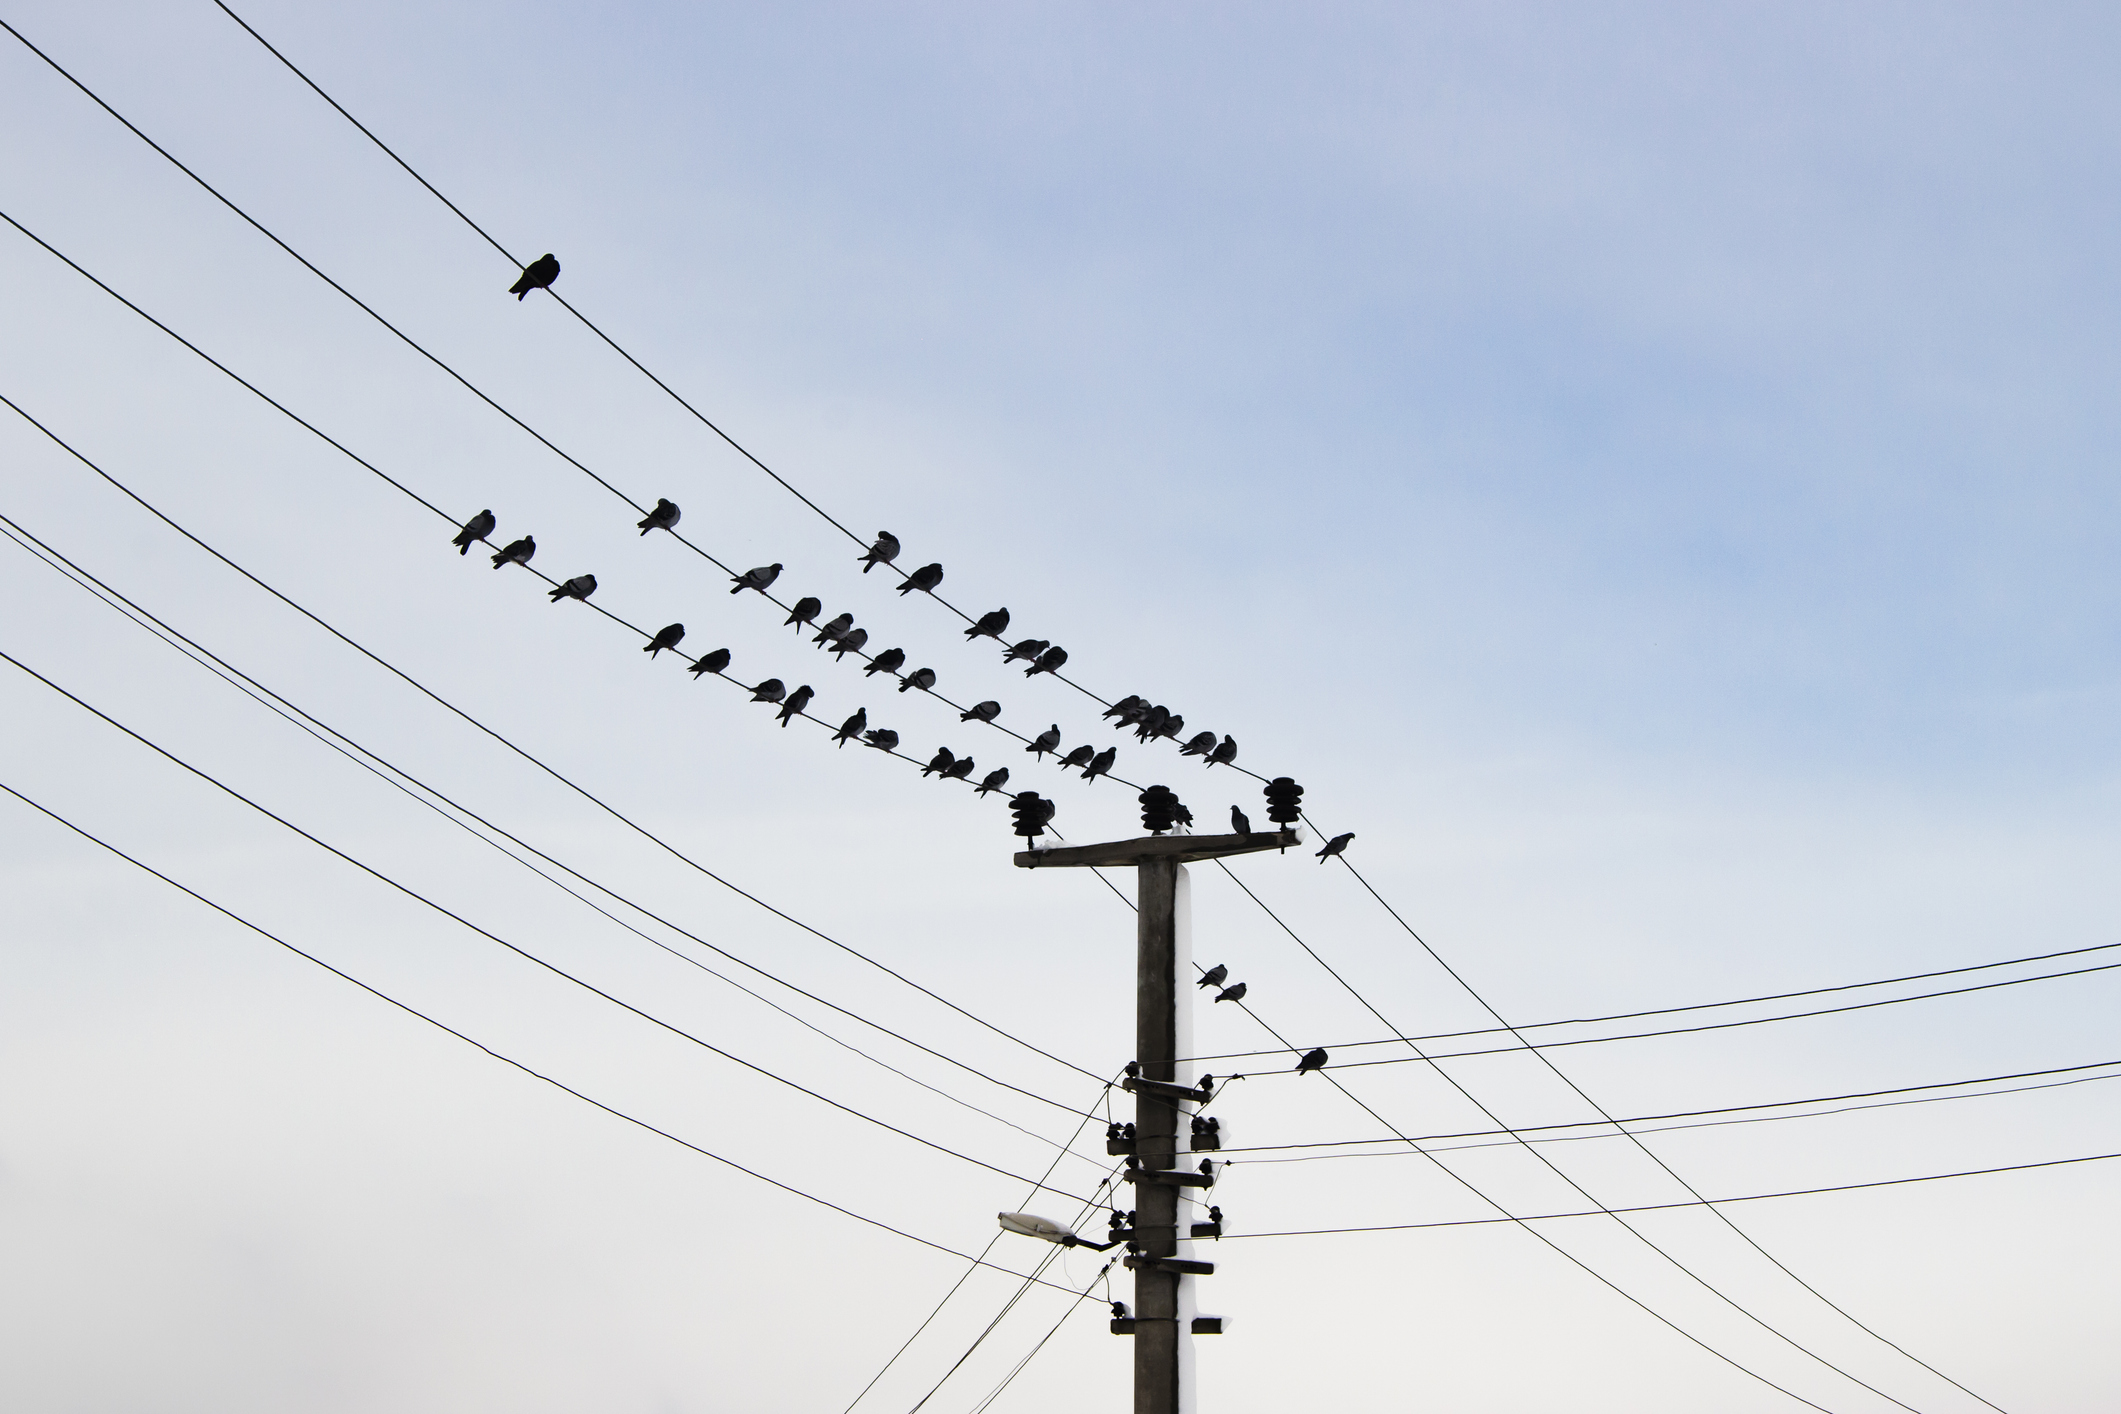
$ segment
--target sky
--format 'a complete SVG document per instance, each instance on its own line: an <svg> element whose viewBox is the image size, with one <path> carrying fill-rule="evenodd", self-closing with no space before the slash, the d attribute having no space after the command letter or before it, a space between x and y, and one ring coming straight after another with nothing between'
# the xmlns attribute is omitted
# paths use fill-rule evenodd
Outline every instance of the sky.
<svg viewBox="0 0 2121 1414"><path fill-rule="evenodd" d="M2121 21L2090 5L373 5L234 8L520 260L555 252L561 295L857 537L889 528L953 603L1067 647L1070 678L1106 701L1138 692L1240 742L1240 766L1301 781L1316 830L1356 833L1344 867L1295 850L1193 869L1195 958L1248 983L1250 1014L1199 999L1195 1031L1233 1148L1199 1303L1233 1325L1197 1342L1199 1408L1252 1414L1330 1402L1503 1411L2110 1411L2119 1163L2092 1162L1726 1205L1512 1225L1402 1226L1832 1188L2121 1152L2112 981L2104 951L1894 987L1591 1028L1608 1035L2013 980L1991 990L1726 1030L1423 1063L1387 1035L1595 1017L1794 992L2112 945L2121 892L2121 483L2115 482ZM0 1397L36 1414L829 1411L1069 1411L1127 1400L1129 1343L1106 1332L1101 1257L1060 1253L1039 1288L967 1263L1020 1208L1103 1230L1105 1082L1130 1058L1131 880L1015 869L1004 810L693 677L611 619L450 548L450 524L488 506L552 577L594 572L597 608L815 693L828 724L861 707L922 760L943 744L1054 798L1070 841L1136 833L1134 791L1076 779L823 651L295 263L13 38L0 37L0 212L446 514L427 511L179 346L20 232L0 225L0 391L139 500L0 407L0 515L321 722L600 886L632 932L214 677L9 540L0 783L309 955L297 956L10 797L0 817ZM860 573L859 550L542 296L508 297L516 269L210 3L23 4L5 20L158 144L545 438L641 503L670 496L700 549L843 612L1017 731L1118 748L1116 776L1173 787L1207 827L1264 808L1257 781L1112 734L1091 698L1003 664L940 605ZM2067 1085L1624 1138L1373 1142L1777 1103L2073 1067ZM1307 1046L1394 1063L1287 1074ZM1004 1236L989 1260L1026 1274L1052 1249Z"/></svg>

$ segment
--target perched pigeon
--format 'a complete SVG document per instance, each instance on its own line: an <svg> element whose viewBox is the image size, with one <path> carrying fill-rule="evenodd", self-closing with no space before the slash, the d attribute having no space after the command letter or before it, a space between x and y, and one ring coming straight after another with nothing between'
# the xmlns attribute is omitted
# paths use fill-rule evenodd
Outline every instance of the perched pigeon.
<svg viewBox="0 0 2121 1414"><path fill-rule="evenodd" d="M783 568L782 564L776 563L772 565L752 568L740 576L732 576L733 589L729 592L733 595L748 589L764 592L776 579Z"/></svg>
<svg viewBox="0 0 2121 1414"><path fill-rule="evenodd" d="M840 636L833 648L836 660L842 658L848 653L859 651L868 641L868 633L866 629L856 628Z"/></svg>
<svg viewBox="0 0 2121 1414"><path fill-rule="evenodd" d="M899 734L889 729L876 729L864 733L864 739L869 746L888 752L895 750L899 742Z"/></svg>
<svg viewBox="0 0 2121 1414"><path fill-rule="evenodd" d="M1178 734L1185 727L1185 719L1182 715L1170 714L1150 734L1152 740L1158 737L1169 737L1175 740Z"/></svg>
<svg viewBox="0 0 2121 1414"><path fill-rule="evenodd" d="M460 556L466 555L471 544L485 539L496 527L497 522L493 512L486 508L464 524L451 543L460 549Z"/></svg>
<svg viewBox="0 0 2121 1414"><path fill-rule="evenodd" d="M1010 774L1009 770L1005 767L990 773L982 780L976 794L981 797L992 791L1000 790L1005 786Z"/></svg>
<svg viewBox="0 0 2121 1414"><path fill-rule="evenodd" d="M553 254L547 253L523 268L518 280L508 289L521 302L532 289L548 289L559 276L561 266Z"/></svg>
<svg viewBox="0 0 2121 1414"><path fill-rule="evenodd" d="M924 778L932 772L947 770L956 760L955 755L946 747L938 749L937 753L923 769L921 773Z"/></svg>
<svg viewBox="0 0 2121 1414"><path fill-rule="evenodd" d="M967 756L958 759L940 773L940 779L949 779L968 780L971 772L975 767L974 758Z"/></svg>
<svg viewBox="0 0 2121 1414"><path fill-rule="evenodd" d="M880 531L872 545L861 559L864 575L878 564L890 564L900 552L900 543L896 536L887 531Z"/></svg>
<svg viewBox="0 0 2121 1414"><path fill-rule="evenodd" d="M549 593L549 599L555 603L565 597L584 601L597 589L597 582L593 574L585 574L570 578L552 589Z"/></svg>
<svg viewBox="0 0 2121 1414"><path fill-rule="evenodd" d="M1025 673L1026 677L1042 673L1054 673L1068 661L1068 655L1065 649L1056 646L1049 648L1039 655L1037 660Z"/></svg>
<svg viewBox="0 0 2121 1414"><path fill-rule="evenodd" d="M643 537L654 529L673 530L681 518L680 507L666 498L659 498L655 507L636 525Z"/></svg>
<svg viewBox="0 0 2121 1414"><path fill-rule="evenodd" d="M1231 810L1231 825L1233 833L1249 837L1253 832L1248 818L1238 806L1232 805Z"/></svg>
<svg viewBox="0 0 2121 1414"><path fill-rule="evenodd" d="M1060 759L1059 764L1064 768L1080 768L1088 765L1095 754L1095 749L1087 744L1073 749Z"/></svg>
<svg viewBox="0 0 2121 1414"><path fill-rule="evenodd" d="M982 615L974 624L963 631L966 638L970 640L983 636L993 637L999 640L999 635L1008 627L1010 616L1009 610L1005 607Z"/></svg>
<svg viewBox="0 0 2121 1414"><path fill-rule="evenodd" d="M836 744L843 747L847 740L860 735L866 726L866 708L861 708L844 722L836 733L834 739Z"/></svg>
<svg viewBox="0 0 2121 1414"><path fill-rule="evenodd" d="M821 600L810 595L799 599L784 622L784 626L798 626L799 632L810 626L822 608Z"/></svg>
<svg viewBox="0 0 2121 1414"><path fill-rule="evenodd" d="M864 670L865 676L881 672L894 673L906 660L905 650L898 648L890 648L874 656Z"/></svg>
<svg viewBox="0 0 2121 1414"><path fill-rule="evenodd" d="M1138 706L1146 706L1144 700L1137 695L1130 695L1112 704L1101 714L1102 718L1124 718L1128 712Z"/></svg>
<svg viewBox="0 0 2121 1414"><path fill-rule="evenodd" d="M1034 660L1050 646L1048 640L1028 639L1018 642L1007 650L1004 660L1005 664L1020 659L1028 661Z"/></svg>
<svg viewBox="0 0 2121 1414"><path fill-rule="evenodd" d="M1116 759L1116 748L1109 748L1097 753L1083 772L1083 778L1087 781L1109 771Z"/></svg>
<svg viewBox="0 0 2121 1414"><path fill-rule="evenodd" d="M730 650L725 648L712 651L702 656L690 666L690 670L696 677L708 673L720 674L728 665L731 659Z"/></svg>
<svg viewBox="0 0 2121 1414"><path fill-rule="evenodd" d="M753 691L752 702L779 703L786 694L785 684L779 678L769 678L757 686Z"/></svg>
<svg viewBox="0 0 2121 1414"><path fill-rule="evenodd" d="M1342 854L1346 847L1355 837L1353 831L1333 837L1317 854L1322 864L1328 858Z"/></svg>
<svg viewBox="0 0 2121 1414"><path fill-rule="evenodd" d="M1296 1068L1296 1074L1322 1069L1328 1062L1328 1052L1322 1048L1316 1048L1304 1054Z"/></svg>
<svg viewBox="0 0 2121 1414"><path fill-rule="evenodd" d="M1207 970L1198 980L1197 985L1203 988L1218 987L1224 982L1228 975L1228 968L1226 964L1219 964Z"/></svg>
<svg viewBox="0 0 2121 1414"><path fill-rule="evenodd" d="M1130 1315L1128 1305L1124 1301L1113 1300L1111 1304L1111 1315L1113 1319L1128 1319Z"/></svg>
<svg viewBox="0 0 2121 1414"><path fill-rule="evenodd" d="M1244 982L1238 982L1221 990L1213 1000L1217 1002L1227 1001L1236 1002L1242 1001L1248 990L1248 984Z"/></svg>
<svg viewBox="0 0 2121 1414"><path fill-rule="evenodd" d="M659 652L664 649L674 649L685 635L685 629L682 623L673 623L658 631L643 649L652 657L659 656Z"/></svg>
<svg viewBox="0 0 2121 1414"><path fill-rule="evenodd" d="M943 567L938 563L932 563L916 570L898 586L898 590L902 595L916 589L926 592L931 591L942 582L944 575Z"/></svg>
<svg viewBox="0 0 2121 1414"><path fill-rule="evenodd" d="M1177 825L1189 829L1194 824L1194 818L1189 808L1180 803L1174 806L1174 820Z"/></svg>
<svg viewBox="0 0 2121 1414"><path fill-rule="evenodd" d="M902 681L898 691L903 693L910 689L915 688L925 691L932 689L937 679L935 671L929 668L921 668L907 675Z"/></svg>
<svg viewBox="0 0 2121 1414"><path fill-rule="evenodd" d="M1218 734L1211 732L1202 732L1189 740L1181 749L1181 756L1206 755L1213 751L1219 739Z"/></svg>
<svg viewBox="0 0 2121 1414"><path fill-rule="evenodd" d="M1025 749L1042 759L1044 753L1057 750L1061 737L1061 731L1056 723L1047 731L1042 733L1036 738Z"/></svg>
<svg viewBox="0 0 2121 1414"><path fill-rule="evenodd" d="M974 720L991 723L999 716L1001 709L999 702L987 700L976 704L971 708L961 713L960 722Z"/></svg>
<svg viewBox="0 0 2121 1414"><path fill-rule="evenodd" d="M793 716L802 714L805 707L814 696L814 689L807 685L803 685L788 694L778 715L780 724L784 729Z"/></svg>
<svg viewBox="0 0 2121 1414"><path fill-rule="evenodd" d="M497 569L507 563L527 564L536 552L536 545L533 537L525 536L514 541L492 556L493 566Z"/></svg>
<svg viewBox="0 0 2121 1414"><path fill-rule="evenodd" d="M1160 705L1151 706L1136 720L1137 740L1146 741L1161 731L1164 725L1168 723L1170 716L1168 709Z"/></svg>
<svg viewBox="0 0 2121 1414"><path fill-rule="evenodd" d="M836 641L853 626L853 617L851 613L842 613L819 627L819 631L812 641L817 644Z"/></svg>
<svg viewBox="0 0 2121 1414"><path fill-rule="evenodd" d="M1226 736L1209 757L1206 763L1209 768L1216 764L1228 764L1235 760L1238 749L1234 737Z"/></svg>

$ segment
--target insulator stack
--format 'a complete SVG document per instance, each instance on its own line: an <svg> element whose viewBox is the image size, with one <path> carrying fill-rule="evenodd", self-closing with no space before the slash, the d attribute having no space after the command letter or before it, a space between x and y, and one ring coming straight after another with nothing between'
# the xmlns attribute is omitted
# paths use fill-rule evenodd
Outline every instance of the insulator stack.
<svg viewBox="0 0 2121 1414"><path fill-rule="evenodd" d="M1153 785L1139 795L1143 828L1152 833L1161 833L1171 830L1175 825L1183 808L1175 794L1165 785Z"/></svg>
<svg viewBox="0 0 2121 1414"><path fill-rule="evenodd" d="M1044 799L1036 791L1026 791L1012 797L1010 808L1014 821L1014 833L1029 840L1045 833L1045 825L1051 821L1056 811L1056 802Z"/></svg>
<svg viewBox="0 0 2121 1414"><path fill-rule="evenodd" d="M1264 791L1268 804L1267 818L1278 825L1292 826L1302 818L1301 801L1303 790L1292 778L1278 777L1267 784Z"/></svg>

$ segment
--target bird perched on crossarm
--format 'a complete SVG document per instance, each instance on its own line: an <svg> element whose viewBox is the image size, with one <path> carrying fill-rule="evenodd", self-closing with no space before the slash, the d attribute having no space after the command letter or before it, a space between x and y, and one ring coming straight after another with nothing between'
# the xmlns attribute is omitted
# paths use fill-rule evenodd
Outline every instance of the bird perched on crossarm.
<svg viewBox="0 0 2121 1414"><path fill-rule="evenodd" d="M732 576L733 587L730 593L734 595L746 589L750 589L763 593L776 579L784 566L775 563L771 565L753 568L738 576Z"/></svg>
<svg viewBox="0 0 2121 1414"><path fill-rule="evenodd" d="M1219 987L1228 976L1228 967L1224 964L1219 964L1205 971L1196 984L1202 988Z"/></svg>
<svg viewBox="0 0 2121 1414"><path fill-rule="evenodd" d="M1239 807L1232 805L1231 810L1231 825L1233 833L1249 837L1253 832L1248 818Z"/></svg>
<svg viewBox="0 0 2121 1414"><path fill-rule="evenodd" d="M1316 854L1322 863L1328 858L1340 855L1355 836L1352 831L1334 837Z"/></svg>
<svg viewBox="0 0 2121 1414"><path fill-rule="evenodd" d="M460 549L460 556L466 555L471 544L485 539L494 529L497 523L494 513L489 509L485 509L465 523L453 539L451 543Z"/></svg>
<svg viewBox="0 0 2121 1414"><path fill-rule="evenodd" d="M1328 1052L1322 1048L1316 1048L1303 1055L1294 1072L1300 1074L1322 1069L1328 1062Z"/></svg>
<svg viewBox="0 0 2121 1414"><path fill-rule="evenodd" d="M659 656L659 652L664 649L674 649L685 635L685 629L682 623L673 623L658 631L643 649L652 657Z"/></svg>
<svg viewBox="0 0 2121 1414"><path fill-rule="evenodd" d="M889 565L900 554L900 543L897 537L888 531L879 531L875 540L864 556L860 557L864 574L879 564Z"/></svg>
<svg viewBox="0 0 2121 1414"><path fill-rule="evenodd" d="M561 266L554 255L548 252L524 267L518 279L509 289L509 293L514 294L520 303L532 289L548 289L558 278Z"/></svg>
<svg viewBox="0 0 2121 1414"><path fill-rule="evenodd" d="M802 685L787 696L778 715L780 725L785 728L792 717L801 714L814 695L814 690L808 685Z"/></svg>
<svg viewBox="0 0 2121 1414"><path fill-rule="evenodd" d="M537 548L533 537L527 535L512 542L492 556L493 567L497 569L508 563L527 564L534 555Z"/></svg>
<svg viewBox="0 0 2121 1414"><path fill-rule="evenodd" d="M597 589L597 582L593 574L584 574L569 579L554 587L549 593L549 599L555 603L564 597L584 601Z"/></svg>
<svg viewBox="0 0 2121 1414"><path fill-rule="evenodd" d="M672 530L681 518L680 507L666 498L659 498L656 505L636 526L643 537L655 529Z"/></svg>

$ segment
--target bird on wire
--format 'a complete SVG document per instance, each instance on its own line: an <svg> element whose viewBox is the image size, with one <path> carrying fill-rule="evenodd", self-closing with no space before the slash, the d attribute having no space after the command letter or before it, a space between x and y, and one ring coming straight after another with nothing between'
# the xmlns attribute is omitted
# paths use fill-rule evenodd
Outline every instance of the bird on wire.
<svg viewBox="0 0 2121 1414"><path fill-rule="evenodd" d="M899 735L896 731L888 729L876 729L865 732L863 737L869 746L888 752L895 750L899 743Z"/></svg>
<svg viewBox="0 0 2121 1414"><path fill-rule="evenodd" d="M982 797L989 792L1001 790L1007 783L1010 773L1008 768L1004 767L990 773L984 777L979 786L976 795Z"/></svg>
<svg viewBox="0 0 2121 1414"><path fill-rule="evenodd" d="M784 626L797 626L799 632L809 628L822 608L821 600L816 597L806 596L797 601L784 622Z"/></svg>
<svg viewBox="0 0 2121 1414"><path fill-rule="evenodd" d="M643 651L648 653L652 658L659 656L660 651L664 649L674 649L686 634L683 623L673 623L658 631L644 647Z"/></svg>
<svg viewBox="0 0 2121 1414"><path fill-rule="evenodd" d="M536 552L536 545L533 537L527 535L512 542L492 556L493 567L497 569L508 562L526 565Z"/></svg>
<svg viewBox="0 0 2121 1414"><path fill-rule="evenodd" d="M657 505L636 525L643 538L652 530L673 530L681 518L681 512L677 504L665 498L658 498Z"/></svg>
<svg viewBox="0 0 2121 1414"><path fill-rule="evenodd" d="M924 778L932 772L945 771L956 761L955 755L946 747L938 749L937 753L923 768L921 774Z"/></svg>
<svg viewBox="0 0 2121 1414"><path fill-rule="evenodd" d="M1059 764L1064 768L1080 768L1088 765L1095 753L1095 749L1087 744L1073 749L1060 759Z"/></svg>
<svg viewBox="0 0 2121 1414"><path fill-rule="evenodd" d="M1214 750L1219 740L1218 734L1213 732L1202 732L1190 739L1181 749L1181 756L1206 755Z"/></svg>
<svg viewBox="0 0 2121 1414"><path fill-rule="evenodd" d="M1224 982L1228 975L1228 968L1226 964L1219 964L1205 971L1196 984L1201 988L1218 987Z"/></svg>
<svg viewBox="0 0 2121 1414"><path fill-rule="evenodd" d="M561 267L554 255L548 252L523 268L516 282L509 287L509 293L514 294L520 302L534 289L548 289L558 278Z"/></svg>
<svg viewBox="0 0 2121 1414"><path fill-rule="evenodd" d="M940 773L939 779L969 780L970 773L975 767L974 758L967 756L958 759Z"/></svg>
<svg viewBox="0 0 2121 1414"><path fill-rule="evenodd" d="M1218 1003L1224 1001L1241 1002L1248 991L1248 983L1240 981L1221 990L1213 1000Z"/></svg>
<svg viewBox="0 0 2121 1414"><path fill-rule="evenodd" d="M1120 725L1125 725L1126 713L1138 707L1147 707L1145 701L1137 695L1130 695L1112 704L1101 714L1101 718L1122 718Z"/></svg>
<svg viewBox="0 0 2121 1414"><path fill-rule="evenodd" d="M1316 855L1322 864L1326 859L1342 854L1346 847L1355 837L1353 831L1333 837Z"/></svg>
<svg viewBox="0 0 2121 1414"><path fill-rule="evenodd" d="M1322 1048L1315 1048L1302 1056L1294 1072L1300 1074L1322 1069L1328 1064L1328 1052Z"/></svg>
<svg viewBox="0 0 2121 1414"><path fill-rule="evenodd" d="M1041 653L1035 663L1024 671L1027 677L1041 673L1054 673L1068 661L1067 651L1063 648L1054 646Z"/></svg>
<svg viewBox="0 0 2121 1414"><path fill-rule="evenodd" d="M1001 709L999 702L987 700L976 704L971 708L961 713L960 722L976 720L989 724L999 716Z"/></svg>
<svg viewBox="0 0 2121 1414"><path fill-rule="evenodd" d="M933 669L924 667L909 674L901 681L898 691L902 693L914 688L926 691L932 689L938 677Z"/></svg>
<svg viewBox="0 0 2121 1414"><path fill-rule="evenodd" d="M944 577L943 567L938 563L932 563L918 569L906 578L898 588L898 592L903 595L916 589L925 592L931 591L941 583Z"/></svg>
<svg viewBox="0 0 2121 1414"><path fill-rule="evenodd" d="M874 656L864 670L865 677L879 672L894 673L907 661L904 649L894 647L882 651Z"/></svg>
<svg viewBox="0 0 2121 1414"><path fill-rule="evenodd" d="M460 556L467 555L471 544L483 540L495 529L497 522L492 510L484 509L464 524L450 543L459 548Z"/></svg>
<svg viewBox="0 0 2121 1414"><path fill-rule="evenodd" d="M867 721L866 708L859 708L857 712L844 721L835 734L834 741L836 745L843 748L847 740L860 735L866 726Z"/></svg>
<svg viewBox="0 0 2121 1414"><path fill-rule="evenodd" d="M1061 737L1060 728L1055 724L1047 731L1040 734L1024 749L1041 759L1045 753L1057 750Z"/></svg>
<svg viewBox="0 0 2121 1414"><path fill-rule="evenodd" d="M785 684L779 678L770 678L754 687L751 702L779 703L786 694Z"/></svg>
<svg viewBox="0 0 2121 1414"><path fill-rule="evenodd" d="M1096 754L1083 772L1083 779L1089 781L1102 774L1108 773L1116 759L1116 748L1108 748Z"/></svg>
<svg viewBox="0 0 2121 1414"><path fill-rule="evenodd" d="M1028 661L1034 660L1050 646L1048 640L1028 639L1019 642L1010 647L1005 654L1004 664L1021 659Z"/></svg>
<svg viewBox="0 0 2121 1414"><path fill-rule="evenodd" d="M780 563L775 563L767 566L755 567L738 576L732 576L733 587L730 593L734 595L748 588L762 593L775 581L783 567Z"/></svg>
<svg viewBox="0 0 2121 1414"><path fill-rule="evenodd" d="M1120 713L1114 725L1117 731L1137 727L1152 710L1152 704L1145 699L1137 698Z"/></svg>
<svg viewBox="0 0 2121 1414"><path fill-rule="evenodd" d="M818 632L812 642L821 645L830 642L835 642L852 628L854 616L850 613L842 613L818 627Z"/></svg>
<svg viewBox="0 0 2121 1414"><path fill-rule="evenodd" d="M1237 744L1232 736L1226 736L1207 758L1206 766L1211 767L1216 764L1230 764L1236 758L1238 750Z"/></svg>
<svg viewBox="0 0 2121 1414"><path fill-rule="evenodd" d="M860 628L856 628L840 636L833 649L836 660L844 658L846 654L859 651L868 640L868 630Z"/></svg>
<svg viewBox="0 0 2121 1414"><path fill-rule="evenodd" d="M728 666L731 659L731 651L723 647L703 655L691 665L689 670L697 677L709 673L719 674Z"/></svg>
<svg viewBox="0 0 2121 1414"><path fill-rule="evenodd" d="M999 635L1007 628L1010 621L1009 609L1005 607L984 614L971 626L962 631L969 641L982 636L993 637L999 641Z"/></svg>
<svg viewBox="0 0 2121 1414"><path fill-rule="evenodd" d="M795 716L803 714L804 709L814 696L814 689L808 685L802 685L787 696L778 715L780 725L785 729L789 721Z"/></svg>
<svg viewBox="0 0 2121 1414"><path fill-rule="evenodd" d="M864 574L879 564L890 565L900 553L900 543L897 537L888 531L879 531L875 540L864 556L860 557Z"/></svg>
<svg viewBox="0 0 2121 1414"><path fill-rule="evenodd" d="M1185 718L1181 715L1171 713L1157 730L1151 733L1151 739L1158 737L1169 737L1175 740L1178 734L1185 727Z"/></svg>
<svg viewBox="0 0 2121 1414"><path fill-rule="evenodd" d="M1137 740L1146 741L1160 733L1170 720L1171 715L1168 709L1160 705L1151 705L1135 721Z"/></svg>
<svg viewBox="0 0 2121 1414"><path fill-rule="evenodd" d="M552 589L549 593L549 599L556 604L563 597L584 601L597 589L597 580L593 574L584 574L570 578Z"/></svg>
<svg viewBox="0 0 2121 1414"><path fill-rule="evenodd" d="M1253 833L1249 819L1238 806L1232 805L1231 810L1231 825L1233 833L1248 837Z"/></svg>

